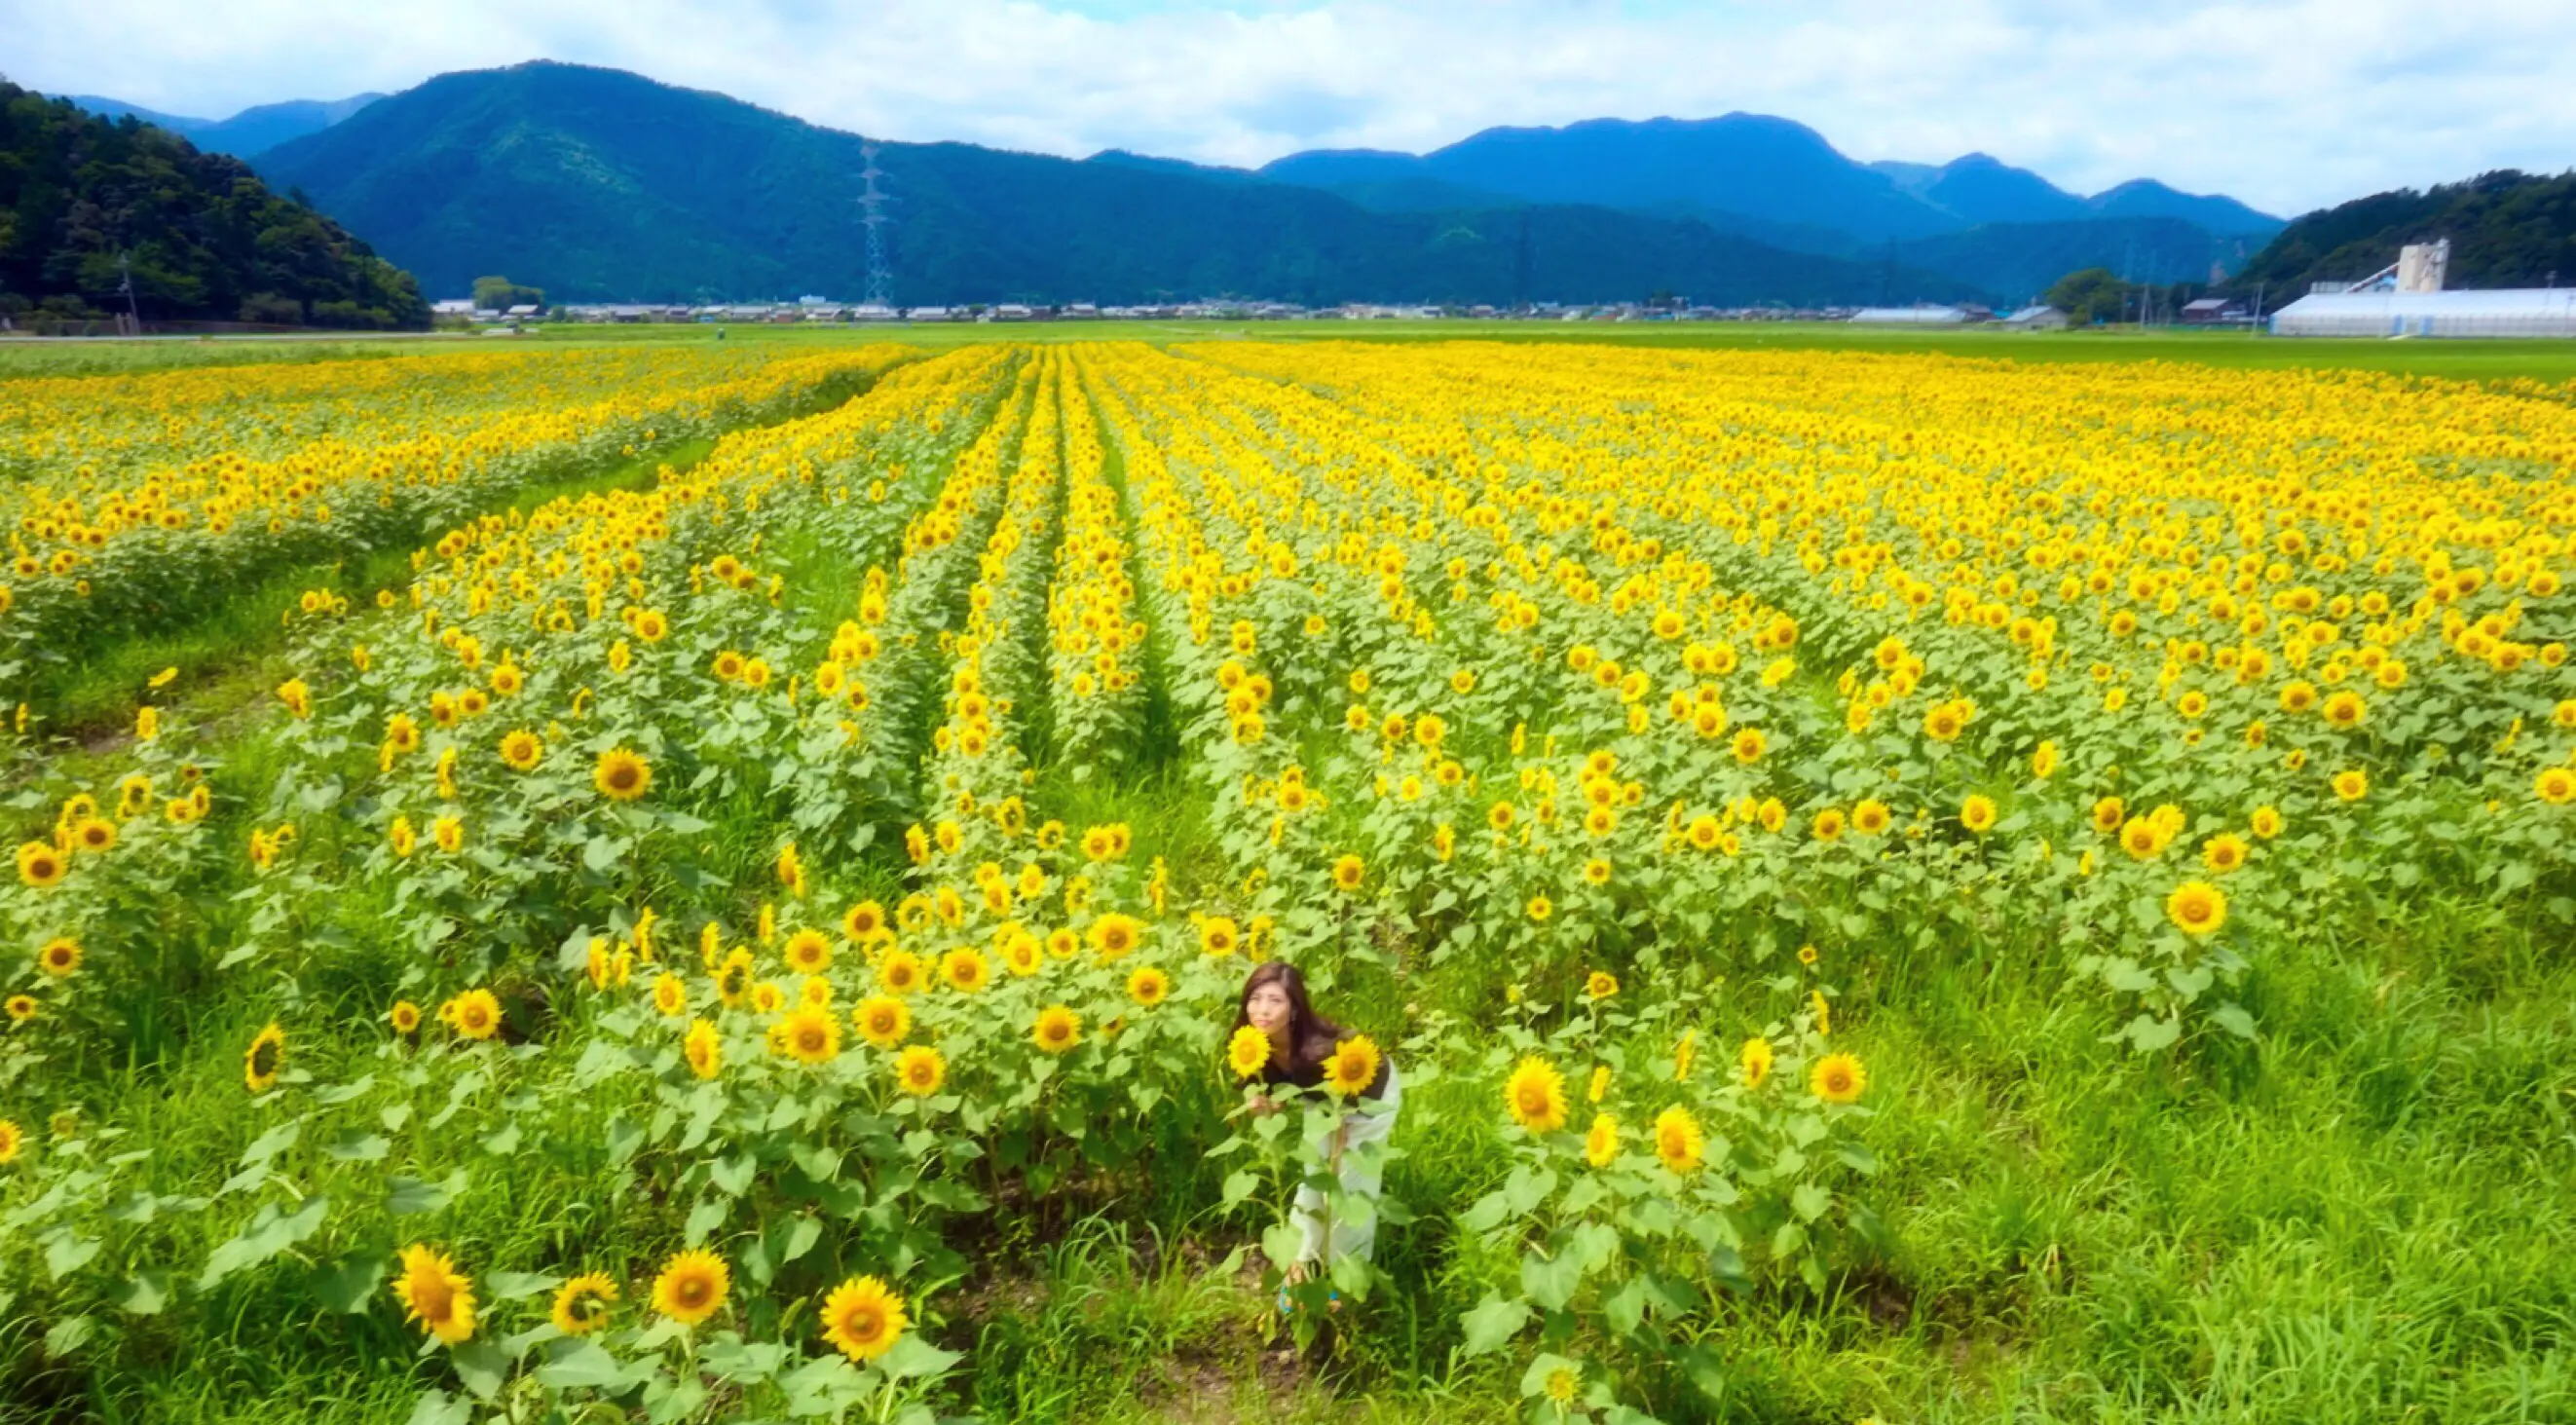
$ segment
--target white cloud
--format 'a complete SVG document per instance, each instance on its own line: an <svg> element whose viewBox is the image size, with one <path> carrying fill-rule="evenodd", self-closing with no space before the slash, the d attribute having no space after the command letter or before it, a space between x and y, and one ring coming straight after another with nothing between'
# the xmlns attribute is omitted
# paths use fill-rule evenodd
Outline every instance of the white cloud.
<svg viewBox="0 0 2576 1425"><path fill-rule="evenodd" d="M1943 7L1893 0L1823 0L1804 7L1479 0L1169 7L1102 0L878 0L863 7L808 0L719 5L677 0L395 0L355 7L324 0L0 0L10 77L46 91L101 93L166 111L218 116L257 102L406 87L434 73L544 57L625 67L664 81L718 90L822 123L905 139L957 139L1075 156L1113 145L1212 162L1253 164L1308 146L1429 149L1491 125L1757 110L1802 120L1856 157L1939 161L1978 148L2085 192L2140 175L2290 213L2386 187L2444 181L2502 165L2554 171L2576 164L2576 4L2568 0L2462 0L2436 7L2389 0L1957 0Z"/></svg>

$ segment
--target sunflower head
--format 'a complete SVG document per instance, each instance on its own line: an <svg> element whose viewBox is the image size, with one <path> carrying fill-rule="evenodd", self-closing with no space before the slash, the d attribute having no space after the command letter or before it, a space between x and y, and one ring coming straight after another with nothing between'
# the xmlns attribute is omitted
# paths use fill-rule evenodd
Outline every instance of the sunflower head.
<svg viewBox="0 0 2576 1425"><path fill-rule="evenodd" d="M1143 922L1132 916L1114 912L1099 916L1090 927L1089 937L1094 950L1104 960L1113 960L1131 953L1141 944L1145 928Z"/></svg>
<svg viewBox="0 0 2576 1425"><path fill-rule="evenodd" d="M2176 927L2194 937L2212 934L2224 926L2227 916L2226 895L2211 883L2195 880L2183 884L2170 893L2166 901L2166 912Z"/></svg>
<svg viewBox="0 0 2576 1425"><path fill-rule="evenodd" d="M1617 1159L1619 1148L1619 1135L1617 1118L1607 1113L1598 1113L1586 1134L1585 1152L1587 1163L1596 1168L1605 1168Z"/></svg>
<svg viewBox="0 0 2576 1425"><path fill-rule="evenodd" d="M487 1040L495 1037L501 1025L501 1008L497 997L489 989L477 987L460 995L450 1003L449 1012L445 1017L458 1034L468 1039Z"/></svg>
<svg viewBox="0 0 2576 1425"><path fill-rule="evenodd" d="M1504 1095L1506 1107L1515 1122L1531 1132L1549 1132L1562 1128L1566 1122L1567 1098L1562 1075L1553 1065L1535 1056L1521 1061L1506 1081Z"/></svg>
<svg viewBox="0 0 2576 1425"><path fill-rule="evenodd" d="M1227 1055L1228 1065L1239 1079L1249 1079L1261 1073L1270 1061L1273 1047L1268 1035L1248 1023L1235 1029L1228 1043Z"/></svg>
<svg viewBox="0 0 2576 1425"><path fill-rule="evenodd" d="M551 1316L554 1325L567 1336L577 1337L589 1334L606 1324L612 1304L619 1299L619 1289L609 1277L600 1273L587 1273L573 1278L559 1289L553 1301Z"/></svg>
<svg viewBox="0 0 2576 1425"><path fill-rule="evenodd" d="M1775 1061L1774 1047L1768 1038L1756 1036L1745 1040L1739 1052L1739 1063L1747 1088L1758 1089L1768 1080Z"/></svg>
<svg viewBox="0 0 2576 1425"><path fill-rule="evenodd" d="M1665 1167L1677 1173L1690 1173L1702 1165L1705 1141L1702 1129L1694 1115L1686 1108L1676 1105L1661 1111L1654 1123L1655 1154Z"/></svg>
<svg viewBox="0 0 2576 1425"><path fill-rule="evenodd" d="M891 995L880 994L864 1000L852 1011L854 1024L864 1039L879 1048L892 1048L901 1043L910 1031L910 1014L904 1001Z"/></svg>
<svg viewBox="0 0 2576 1425"><path fill-rule="evenodd" d="M1031 1039L1041 1051L1051 1054L1063 1054L1080 1043L1080 1016L1068 1007L1058 1003L1040 1011L1031 1029Z"/></svg>
<svg viewBox="0 0 2576 1425"><path fill-rule="evenodd" d="M1809 1088L1814 1097L1829 1103L1846 1105L1856 1102L1867 1087L1867 1074L1860 1060L1850 1053L1835 1053L1821 1057L1809 1071Z"/></svg>
<svg viewBox="0 0 2576 1425"><path fill-rule="evenodd" d="M282 1068L285 1050L285 1036L281 1027L273 1020L259 1032L244 1053L244 1079L249 1092L261 1093L273 1086Z"/></svg>
<svg viewBox="0 0 2576 1425"><path fill-rule="evenodd" d="M1340 1042L1323 1064L1323 1086L1336 1097L1346 1097L1364 1092L1379 1076L1382 1060L1381 1052L1368 1036L1358 1035Z"/></svg>
<svg viewBox="0 0 2576 1425"><path fill-rule="evenodd" d="M925 1045L914 1045L903 1050L897 1057L895 1068L898 1087L905 1093L917 1097L927 1097L937 1092L944 1082L946 1064L938 1051Z"/></svg>
<svg viewBox="0 0 2576 1425"><path fill-rule="evenodd" d="M684 1057L694 1075L703 1080L715 1078L721 1070L721 1038L714 1025L703 1019L694 1019L684 1038L683 1045Z"/></svg>
<svg viewBox="0 0 2576 1425"><path fill-rule="evenodd" d="M680 1252L669 1259L654 1281L651 1294L653 1310L688 1327L701 1324L723 1307L730 1289L730 1268L722 1258L701 1248Z"/></svg>
<svg viewBox="0 0 2576 1425"><path fill-rule="evenodd" d="M67 935L50 940L38 951L37 960L38 966L45 974L58 978L67 977L77 970L83 958L83 949L77 941Z"/></svg>
<svg viewBox="0 0 2576 1425"><path fill-rule="evenodd" d="M472 1338L475 1327L475 1302L470 1279L457 1272L449 1258L424 1244L406 1247L400 1255L401 1271L392 1289L409 1319L417 1322L428 1335L452 1347Z"/></svg>
<svg viewBox="0 0 2576 1425"><path fill-rule="evenodd" d="M18 849L17 862L22 883L40 889L50 888L60 883L68 872L69 857L53 844L45 841L27 841Z"/></svg>
<svg viewBox="0 0 2576 1425"><path fill-rule="evenodd" d="M651 787L652 773L650 765L643 757L625 748L616 748L601 754L594 771L594 784L599 793L613 800L634 801L643 796Z"/></svg>
<svg viewBox="0 0 2576 1425"><path fill-rule="evenodd" d="M843 1352L849 1359L864 1363L882 1357L897 1344L908 1324L904 1300L876 1276L860 1276L844 1281L826 1298L821 1317L823 1338Z"/></svg>
<svg viewBox="0 0 2576 1425"><path fill-rule="evenodd" d="M940 977L949 987L963 993L978 993L991 983L990 963L981 952L970 948L959 948L943 956L940 963Z"/></svg>
<svg viewBox="0 0 2576 1425"><path fill-rule="evenodd" d="M1169 975L1158 967L1140 966L1128 976L1127 993L1140 1006L1149 1008L1159 1005L1170 995L1171 983Z"/></svg>
<svg viewBox="0 0 2576 1425"><path fill-rule="evenodd" d="M778 1022L773 1041L782 1054L802 1064L813 1065L828 1062L839 1053L841 1045L839 1024L835 1017L823 1009L807 1006L791 1012Z"/></svg>

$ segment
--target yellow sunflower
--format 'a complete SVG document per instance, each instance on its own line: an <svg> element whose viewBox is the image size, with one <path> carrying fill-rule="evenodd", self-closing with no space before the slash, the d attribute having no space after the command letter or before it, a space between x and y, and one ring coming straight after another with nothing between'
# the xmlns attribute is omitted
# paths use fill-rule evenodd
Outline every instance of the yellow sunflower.
<svg viewBox="0 0 2576 1425"><path fill-rule="evenodd" d="M448 1256L424 1245L407 1246L400 1254L401 1272L392 1288L408 1319L418 1322L428 1334L451 1347L471 1339L475 1329L475 1302L470 1278L458 1273Z"/></svg>
<svg viewBox="0 0 2576 1425"><path fill-rule="evenodd" d="M898 1087L904 1092L915 1097L927 1097L937 1092L945 1079L945 1061L936 1049L916 1044L905 1049L897 1056L895 1068Z"/></svg>
<svg viewBox="0 0 2576 1425"><path fill-rule="evenodd" d="M1562 1074L1552 1065L1534 1056L1523 1059L1509 1077L1504 1088L1505 1104L1513 1119L1523 1128L1533 1132L1550 1132L1563 1128L1567 1118L1567 1096Z"/></svg>
<svg viewBox="0 0 2576 1425"><path fill-rule="evenodd" d="M554 1299L550 1315L554 1325L567 1336L579 1337L597 1330L607 1323L611 1304L619 1299L619 1289L609 1277L600 1273L588 1273L574 1277L559 1289Z"/></svg>
<svg viewBox="0 0 2576 1425"><path fill-rule="evenodd" d="M489 1040L497 1034L501 1021L501 1010L496 996L487 988L476 988L463 993L450 1003L449 1013L444 1016L459 1035L473 1040Z"/></svg>
<svg viewBox="0 0 2576 1425"><path fill-rule="evenodd" d="M2227 918L2227 899L2223 892L2209 883L2195 880L2183 884L2168 895L2165 906L2168 916L2177 927L2192 936L2207 936L2222 928Z"/></svg>
<svg viewBox="0 0 2576 1425"><path fill-rule="evenodd" d="M904 1300L876 1276L860 1276L844 1281L828 1295L822 1311L822 1336L854 1362L868 1362L883 1356L898 1343L907 1325Z"/></svg>
<svg viewBox="0 0 2576 1425"><path fill-rule="evenodd" d="M37 953L37 964L45 974L57 978L67 977L77 970L83 958L83 948L74 938L64 936L48 941Z"/></svg>
<svg viewBox="0 0 2576 1425"><path fill-rule="evenodd" d="M838 1054L841 1047L839 1026L836 1018L824 1010L808 1006L792 1011L780 1021L773 1040L780 1052L800 1063L812 1065L828 1062Z"/></svg>
<svg viewBox="0 0 2576 1425"><path fill-rule="evenodd" d="M943 956L940 965L941 978L948 986L962 993L979 993L991 983L990 963L982 953L971 948L959 948Z"/></svg>
<svg viewBox="0 0 2576 1425"><path fill-rule="evenodd" d="M1145 928L1144 923L1135 917L1119 913L1108 913L1097 918L1090 927L1089 938L1094 951L1104 960L1114 960L1134 951L1141 943Z"/></svg>
<svg viewBox="0 0 2576 1425"><path fill-rule="evenodd" d="M1080 1043L1080 1016L1068 1007L1059 1004L1049 1006L1039 1012L1031 1028L1031 1038L1038 1048L1049 1054L1063 1054Z"/></svg>
<svg viewBox="0 0 2576 1425"><path fill-rule="evenodd" d="M1961 823L1971 833L1982 835L1991 830L1996 823L1998 815L1996 806L1992 799L1982 794L1973 794L1965 799L1960 814Z"/></svg>
<svg viewBox="0 0 2576 1425"><path fill-rule="evenodd" d="M1775 1051L1770 1039L1758 1036L1746 1039L1739 1052L1739 1063L1746 1087L1758 1090L1768 1079L1775 1061Z"/></svg>
<svg viewBox="0 0 2576 1425"><path fill-rule="evenodd" d="M594 784L601 794L617 801L633 801L643 796L652 784L652 769L644 758L626 748L616 748L600 755L594 773Z"/></svg>
<svg viewBox="0 0 2576 1425"><path fill-rule="evenodd" d="M499 754L503 762L513 770L524 773L534 770L543 757L543 743L535 734L525 729L516 729L504 735L499 744Z"/></svg>
<svg viewBox="0 0 2576 1425"><path fill-rule="evenodd" d="M1861 1061L1851 1053L1835 1053L1824 1056L1815 1063L1809 1074L1809 1091L1820 1100L1835 1104L1855 1103L1867 1087L1867 1075Z"/></svg>
<svg viewBox="0 0 2576 1425"><path fill-rule="evenodd" d="M1619 1147L1618 1119L1607 1113L1598 1113L1587 1132L1585 1150L1587 1162L1595 1168L1606 1168L1617 1158Z"/></svg>
<svg viewBox="0 0 2576 1425"><path fill-rule="evenodd" d="M1227 1056L1229 1066L1239 1079L1249 1079L1259 1074L1268 1066L1273 1050L1272 1042L1266 1033L1246 1023L1234 1030L1228 1044Z"/></svg>
<svg viewBox="0 0 2576 1425"><path fill-rule="evenodd" d="M277 1080L285 1055L285 1037L282 1028L273 1020L256 1035L244 1054L244 1078L248 1090L253 1093L266 1092Z"/></svg>
<svg viewBox="0 0 2576 1425"><path fill-rule="evenodd" d="M819 974L830 966L833 956L833 948L827 936L816 930L802 929L788 936L781 949L782 958L789 967L803 974Z"/></svg>
<svg viewBox="0 0 2576 1425"><path fill-rule="evenodd" d="M693 1074L701 1080L713 1079L720 1073L722 1061L721 1037L713 1024L701 1018L693 1020L683 1040L684 1056Z"/></svg>
<svg viewBox="0 0 2576 1425"><path fill-rule="evenodd" d="M1151 966L1141 966L1129 975L1126 987L1128 995L1139 1005L1148 1008L1156 1007L1167 998L1172 987L1168 974L1159 968Z"/></svg>
<svg viewBox="0 0 2576 1425"><path fill-rule="evenodd" d="M910 1011L901 999L888 995L876 995L861 1001L852 1012L853 1021L860 1034L870 1043L881 1049L890 1049L901 1043L910 1031Z"/></svg>
<svg viewBox="0 0 2576 1425"><path fill-rule="evenodd" d="M650 1298L653 1310L688 1327L701 1324L723 1307L730 1290L730 1270L722 1258L702 1248L680 1252L668 1260L654 1282Z"/></svg>
<svg viewBox="0 0 2576 1425"><path fill-rule="evenodd" d="M1704 1135L1696 1118L1684 1107L1677 1105L1662 1110L1654 1122L1654 1139L1657 1158L1669 1169L1677 1173L1689 1173L1701 1166L1704 1152Z"/></svg>
<svg viewBox="0 0 2576 1425"><path fill-rule="evenodd" d="M27 841L17 851L17 865L22 882L31 887L42 889L58 885L68 872L69 857L48 841Z"/></svg>
<svg viewBox="0 0 2576 1425"><path fill-rule="evenodd" d="M878 962L877 977L880 987L894 995L909 995L920 991L927 977L928 970L919 957L906 950L889 950Z"/></svg>
<svg viewBox="0 0 2576 1425"><path fill-rule="evenodd" d="M1323 1086L1336 1097L1348 1097L1363 1092L1377 1079L1382 1063L1381 1051L1367 1035L1357 1035L1338 1043L1323 1065Z"/></svg>

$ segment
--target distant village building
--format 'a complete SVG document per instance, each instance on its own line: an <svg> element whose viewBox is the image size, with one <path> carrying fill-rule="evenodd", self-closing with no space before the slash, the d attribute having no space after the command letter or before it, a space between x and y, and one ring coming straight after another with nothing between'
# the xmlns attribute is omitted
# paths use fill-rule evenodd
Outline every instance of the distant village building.
<svg viewBox="0 0 2576 1425"><path fill-rule="evenodd" d="M2001 320L2001 326L2016 330L2063 330L2069 326L2068 313L2047 304L2035 304L2013 312Z"/></svg>
<svg viewBox="0 0 2576 1425"><path fill-rule="evenodd" d="M2185 325L2216 325L2242 320L2246 314L2242 308L2232 305L2226 298L2208 297L2188 302L2180 309L2180 322Z"/></svg>

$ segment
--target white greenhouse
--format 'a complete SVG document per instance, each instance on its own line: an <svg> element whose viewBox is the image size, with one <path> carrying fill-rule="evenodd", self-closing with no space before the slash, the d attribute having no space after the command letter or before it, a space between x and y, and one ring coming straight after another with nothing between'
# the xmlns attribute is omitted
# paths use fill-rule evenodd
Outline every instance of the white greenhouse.
<svg viewBox="0 0 2576 1425"><path fill-rule="evenodd" d="M2475 337L2576 337L2576 288L2419 291L2381 290L2309 294L2281 308L2268 319L2271 332L2281 336L2470 338Z"/></svg>
<svg viewBox="0 0 2576 1425"><path fill-rule="evenodd" d="M1961 306L1917 305L1905 307L1864 307L1855 312L1849 319L1852 323L1900 325L1958 325L1969 321L1969 313Z"/></svg>

